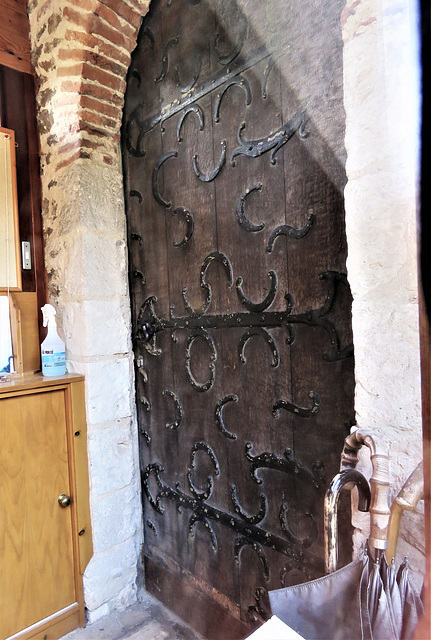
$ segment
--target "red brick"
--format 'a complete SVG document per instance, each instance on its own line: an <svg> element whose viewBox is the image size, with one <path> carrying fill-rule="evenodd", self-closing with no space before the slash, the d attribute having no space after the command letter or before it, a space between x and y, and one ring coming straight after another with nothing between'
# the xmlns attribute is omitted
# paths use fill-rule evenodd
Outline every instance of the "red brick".
<svg viewBox="0 0 431 640"><path fill-rule="evenodd" d="M46 0L39 8L37 12L36 19L38 21L39 21L44 12L48 9L48 8L52 10L52 1L50 0Z"/></svg>
<svg viewBox="0 0 431 640"><path fill-rule="evenodd" d="M136 41L129 38L111 27L105 23L99 18L94 20L92 27L92 33L100 36L104 38L113 44L123 47L127 52L131 52L136 46Z"/></svg>
<svg viewBox="0 0 431 640"><path fill-rule="evenodd" d="M82 84L80 80L71 80L65 79L67 80L63 80L61 86L61 90L65 92L80 92Z"/></svg>
<svg viewBox="0 0 431 640"><path fill-rule="evenodd" d="M88 31L91 23L94 17L92 13L88 12L77 11L66 5L63 10L63 18L67 19L76 25L82 27Z"/></svg>
<svg viewBox="0 0 431 640"><path fill-rule="evenodd" d="M89 83L83 82L80 89L80 93L83 95L87 95L97 99L103 100L111 103L121 108L123 107L124 101L124 94L113 93L110 89L97 85Z"/></svg>
<svg viewBox="0 0 431 640"><path fill-rule="evenodd" d="M125 78L127 73L127 68L124 67L98 53L94 52L86 51L85 54L85 60L95 66L106 71L108 71L114 74L118 77Z"/></svg>
<svg viewBox="0 0 431 640"><path fill-rule="evenodd" d="M130 64L130 55L126 53L122 50L90 34L71 30L66 30L66 40L71 41L78 42L86 47L90 49L98 49L99 52L114 60L119 64L122 64L127 70Z"/></svg>
<svg viewBox="0 0 431 640"><path fill-rule="evenodd" d="M93 66L86 61L83 66L82 74L84 78L98 82L98 83L115 91L119 91L120 93L124 93L126 84L124 79L118 77L107 72L103 70Z"/></svg>
<svg viewBox="0 0 431 640"><path fill-rule="evenodd" d="M81 146L85 148L93 149L97 149L105 146L104 142L99 142L99 141L86 138L81 139Z"/></svg>
<svg viewBox="0 0 431 640"><path fill-rule="evenodd" d="M80 120L79 123L79 130L93 136L97 136L102 138L106 138L107 135L105 131L101 131L93 127L90 127L87 122Z"/></svg>
<svg viewBox="0 0 431 640"><path fill-rule="evenodd" d="M105 102L102 102L87 95L82 95L80 98L80 104L82 108L92 110L104 115L113 117L114 118L118 118L120 113L120 109L119 108Z"/></svg>
<svg viewBox="0 0 431 640"><path fill-rule="evenodd" d="M82 120L90 124L93 124L100 127L108 128L115 131L119 125L119 121L108 117L101 114L90 111L86 109L82 109L81 114Z"/></svg>
<svg viewBox="0 0 431 640"><path fill-rule="evenodd" d="M98 15L112 27L117 31L122 32L130 38L136 40L137 34L137 29L134 28L127 23L121 22L118 17L117 12L105 6L104 4L100 3L96 13Z"/></svg>
<svg viewBox="0 0 431 640"><path fill-rule="evenodd" d="M83 65L84 64L81 63L70 66L59 66L57 69L57 76L63 77L66 76L81 76L83 69Z"/></svg>
<svg viewBox="0 0 431 640"><path fill-rule="evenodd" d="M79 104L80 100L80 96L79 93L64 92L60 92L53 101L55 107L64 106L69 106Z"/></svg>
<svg viewBox="0 0 431 640"><path fill-rule="evenodd" d="M111 157L107 156L103 156L103 160L106 164L111 165L113 164L113 159Z"/></svg>
<svg viewBox="0 0 431 640"><path fill-rule="evenodd" d="M80 140L78 139L71 142L70 142L58 148L58 153L61 154L67 153L76 149L80 147Z"/></svg>
<svg viewBox="0 0 431 640"><path fill-rule="evenodd" d="M71 4L74 4L78 6L80 10L85 10L90 12L94 12L95 11L97 6L98 6L98 0L75 0L75 2L72 1Z"/></svg>
<svg viewBox="0 0 431 640"><path fill-rule="evenodd" d="M56 169L57 171L62 168L63 168L69 165L81 157L81 151L77 150L73 155L56 165Z"/></svg>
<svg viewBox="0 0 431 640"><path fill-rule="evenodd" d="M84 49L60 49L58 53L58 58L61 60L70 60L79 61L83 62L85 58L84 57Z"/></svg>
<svg viewBox="0 0 431 640"><path fill-rule="evenodd" d="M100 4L103 4L114 11L132 25L136 30L139 28L141 21L141 14L139 10L133 9L122 0L100 0Z"/></svg>

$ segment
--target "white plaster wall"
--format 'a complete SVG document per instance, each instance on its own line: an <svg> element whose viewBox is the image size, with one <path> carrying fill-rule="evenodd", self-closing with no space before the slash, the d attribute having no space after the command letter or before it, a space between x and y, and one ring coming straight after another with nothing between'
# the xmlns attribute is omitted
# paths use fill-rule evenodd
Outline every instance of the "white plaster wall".
<svg viewBox="0 0 431 640"><path fill-rule="evenodd" d="M349 0L343 13L344 65L344 96L346 113L347 183L345 191L346 223L348 246L348 277L353 293L353 324L356 386L355 405L357 425L384 434L391 444L390 475L393 498L422 456L421 392L418 311L417 259L417 197L419 167L420 97L419 73L418 8L415 0ZM418 586L425 568L423 503L419 503L417 512L403 516L397 561L407 554ZM355 537L356 547L365 539L368 529L368 517L356 513L354 523L358 528ZM369 476L368 454L364 451L362 464Z"/></svg>

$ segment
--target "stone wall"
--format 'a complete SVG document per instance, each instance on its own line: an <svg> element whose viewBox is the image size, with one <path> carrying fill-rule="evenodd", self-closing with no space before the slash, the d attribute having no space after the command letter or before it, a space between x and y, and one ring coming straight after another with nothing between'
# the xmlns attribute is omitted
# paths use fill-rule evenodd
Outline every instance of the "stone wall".
<svg viewBox="0 0 431 640"><path fill-rule="evenodd" d="M142 15L148 11L148 0L29 0L29 12L33 62L37 76L45 248L50 301L57 306L66 345L69 370L85 374L89 448L91 504L95 554L84 575L85 600L91 621L136 599L142 533L130 318L127 278L127 251L119 136L126 75ZM347 119L348 183L346 191L346 207L349 254L348 272L354 295L353 318L357 385L356 404L358 425L381 429L395 442L391 474L397 487L421 456L420 398L415 239L415 225L418 118L417 107L400 99L397 90L408 57L415 53L415 26L408 0L348 0L342 19L345 47L345 98ZM422 518L415 516L405 524L401 546L419 567L423 560ZM402 84L402 95L418 95L417 77L414 73L410 83Z"/></svg>
<svg viewBox="0 0 431 640"><path fill-rule="evenodd" d="M29 2L32 57L38 80L38 119L40 131L45 254L50 302L56 305L66 346L68 370L86 375L86 402L94 555L84 575L85 603L92 621L114 608L128 605L136 599L142 528L139 469L127 271L127 254L122 172L119 140L126 76L142 16L148 9L149 0L109 0L43 1Z"/></svg>
<svg viewBox="0 0 431 640"><path fill-rule="evenodd" d="M352 315L355 352L355 371L356 383L355 406L357 424L385 435L391 444L390 462L390 478L393 498L422 457L421 395L417 266L417 212L420 135L420 98L418 24L418 6L406 0L348 0L342 16L344 47L344 93L346 114L347 184L345 192L346 224L348 243L348 277L353 295ZM399 544L399 557L408 556L416 581L420 583L424 568L424 534L423 501L415 513L404 514ZM366 538L368 519L358 512L353 520L358 529L355 538L357 546Z"/></svg>

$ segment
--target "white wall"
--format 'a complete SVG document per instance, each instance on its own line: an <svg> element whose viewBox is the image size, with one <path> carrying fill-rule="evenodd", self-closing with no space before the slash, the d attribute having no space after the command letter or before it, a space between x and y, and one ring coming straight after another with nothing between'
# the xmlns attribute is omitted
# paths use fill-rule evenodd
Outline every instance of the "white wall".
<svg viewBox="0 0 431 640"><path fill-rule="evenodd" d="M393 498L422 457L421 397L418 309L417 257L417 212L420 128L420 106L418 20L417 2L407 0L366 0L359 2L349 0L343 13L344 65L344 93L346 114L347 184L345 191L346 223L348 246L348 277L353 295L353 323L356 385L355 406L357 424L385 435L391 444L390 473ZM420 575L424 570L424 538L423 503L419 504L418 513L406 514L403 519L398 561L407 554L413 570ZM367 532L367 518L357 514L354 521L359 528L356 534L356 545L360 544Z"/></svg>

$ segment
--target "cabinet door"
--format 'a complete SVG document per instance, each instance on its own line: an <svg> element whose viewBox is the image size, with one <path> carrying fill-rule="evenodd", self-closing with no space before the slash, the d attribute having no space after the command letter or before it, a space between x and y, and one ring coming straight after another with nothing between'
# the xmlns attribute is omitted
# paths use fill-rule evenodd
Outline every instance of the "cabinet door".
<svg viewBox="0 0 431 640"><path fill-rule="evenodd" d="M63 493L69 495L69 475L66 428L65 395L64 389L5 398L0 401L0 499L1 509L0 532L0 563L1 569L0 592L0 637L5 638L73 603L76 599L74 582L71 511L70 507L62 508L58 502L58 496Z"/></svg>

